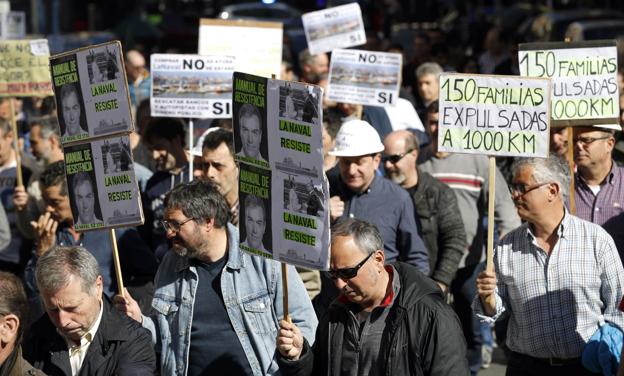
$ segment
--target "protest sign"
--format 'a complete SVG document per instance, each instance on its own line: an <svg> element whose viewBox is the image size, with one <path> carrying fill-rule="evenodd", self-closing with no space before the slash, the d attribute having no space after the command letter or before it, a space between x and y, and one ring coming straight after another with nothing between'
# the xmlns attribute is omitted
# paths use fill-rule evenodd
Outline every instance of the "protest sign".
<svg viewBox="0 0 624 376"><path fill-rule="evenodd" d="M0 13L0 39L23 39L26 34L26 16L25 12L21 11L11 11L4 13Z"/></svg>
<svg viewBox="0 0 624 376"><path fill-rule="evenodd" d="M309 51L313 55L334 50L338 48L346 48L355 46L365 44L366 40L366 36L360 7L358 3L352 3L344 5L330 8L313 12L307 13L302 16L303 25L306 36Z"/></svg>
<svg viewBox="0 0 624 376"><path fill-rule="evenodd" d="M615 41L590 41L586 42L560 43L540 43L520 44L518 51L520 75L531 77L552 77L552 109L551 113L553 124L561 126L617 123L619 116L619 98L617 80L617 53Z"/></svg>
<svg viewBox="0 0 624 376"><path fill-rule="evenodd" d="M0 52L2 56L0 67L0 97L31 96L45 96L53 94L48 61L49 55L47 40L43 39L35 40L12 40L0 41Z"/></svg>
<svg viewBox="0 0 624 376"><path fill-rule="evenodd" d="M131 116L126 77L123 66L121 44L117 41L89 47L57 55L50 58L50 69L56 98L62 143L66 144L93 138L125 133L133 130L133 122Z"/></svg>
<svg viewBox="0 0 624 376"><path fill-rule="evenodd" d="M276 80L235 72L233 94L233 121L236 158L239 163L240 220L241 248L246 251L277 260L315 269L328 269L329 232L329 213L328 208L329 190L323 171L321 108L322 93L319 87L300 83Z"/></svg>
<svg viewBox="0 0 624 376"><path fill-rule="evenodd" d="M231 56L235 58L235 70L242 72L268 77L272 76L279 77L281 69L283 33L282 23L254 21L209 19L200 19L198 55L207 55Z"/></svg>
<svg viewBox="0 0 624 376"><path fill-rule="evenodd" d="M439 151L478 154L484 154L492 156L516 156L523 157L534 156L547 157L549 148L550 100L550 79L503 76L452 74L444 74L440 76L438 139L438 147Z"/></svg>
<svg viewBox="0 0 624 376"><path fill-rule="evenodd" d="M130 144L129 136L116 136L108 138L64 147L64 150L69 197L74 220L74 228L79 231L139 225L143 223L143 218L138 186L135 176Z"/></svg>
<svg viewBox="0 0 624 376"><path fill-rule="evenodd" d="M401 54L393 53L376 52L360 50L347 50L337 49L332 52L328 89L328 99L334 101L375 106L387 106L394 105L398 98L402 60Z"/></svg>
<svg viewBox="0 0 624 376"><path fill-rule="evenodd" d="M193 118L231 118L232 76L234 68L234 58L225 56L210 56L171 54L152 54L151 59L151 66L152 88L150 104L152 116L184 117Z"/></svg>

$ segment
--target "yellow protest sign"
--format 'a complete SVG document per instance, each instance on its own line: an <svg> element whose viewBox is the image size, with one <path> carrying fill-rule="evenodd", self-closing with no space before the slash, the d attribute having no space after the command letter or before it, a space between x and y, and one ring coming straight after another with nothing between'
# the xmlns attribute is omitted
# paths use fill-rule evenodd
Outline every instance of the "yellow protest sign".
<svg viewBox="0 0 624 376"><path fill-rule="evenodd" d="M48 96L53 94L49 68L49 52L47 39L39 39L37 40L6 40L0 41L0 85L0 97Z"/></svg>

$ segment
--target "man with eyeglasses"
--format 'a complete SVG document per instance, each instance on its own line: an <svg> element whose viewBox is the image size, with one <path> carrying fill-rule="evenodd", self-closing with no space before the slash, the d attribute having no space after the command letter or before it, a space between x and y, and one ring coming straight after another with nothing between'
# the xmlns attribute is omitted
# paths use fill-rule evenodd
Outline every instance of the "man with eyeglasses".
<svg viewBox="0 0 624 376"><path fill-rule="evenodd" d="M296 324L281 320L277 341L278 359L283 375L385 375L389 374L446 376L465 375L469 373L465 354L466 348L457 316L444 301L441 292L434 282L420 273L411 265L399 262L392 265L386 265L383 242L380 232L374 225L364 221L349 218L333 226L332 230L329 274L340 291L340 295L319 324L313 347L302 335Z"/></svg>
<svg viewBox="0 0 624 376"><path fill-rule="evenodd" d="M226 201L213 184L197 180L176 186L165 196L165 214L162 223L172 247L161 262L155 281L155 292L152 304L153 312L151 316L144 315L129 294L115 297L116 307L149 329L160 357L160 375L278 375L280 371L275 358L276 338L279 321L285 315L282 297L284 293L279 263L269 259L248 254L239 248L239 233L237 228L228 222L229 210ZM291 265L288 269L288 313L308 340L313 343L317 320L302 281Z"/></svg>
<svg viewBox="0 0 624 376"><path fill-rule="evenodd" d="M485 258L484 240L486 232L484 224L489 186L488 158L482 155L449 153L438 151L438 136L439 102L436 100L428 107L426 129L431 139L432 154L427 161L419 165L420 171L426 172L450 187L456 195L459 210L457 214L463 221L469 251L460 262L455 278L452 282L450 290L453 296L453 306L461 321L468 346L467 352L473 376L480 370L482 363L482 348L483 340L481 324L474 315L471 308L471 303L476 295L475 282L477 275L483 267ZM502 236L520 225L520 221L508 193L507 185L503 176L497 167L496 172L495 205L495 222L498 232Z"/></svg>
<svg viewBox="0 0 624 376"><path fill-rule="evenodd" d="M430 275L437 283L443 292L447 291L456 273L459 263L467 248L465 231L461 216L456 215L459 211L456 198L452 190L445 184L437 180L427 173L419 170L416 164L419 152L419 143L415 134L407 130L400 130L390 133L384 140L384 155L382 159L386 176L409 192L414 204L419 234L422 238L429 252Z"/></svg>
<svg viewBox="0 0 624 376"><path fill-rule="evenodd" d="M575 176L575 199L577 216L591 222L603 225L612 218L624 213L624 169L616 165L612 158L612 154L615 144L614 131L621 128L616 125L598 125L594 127L582 127L574 128L574 158L577 168Z"/></svg>
<svg viewBox="0 0 624 376"><path fill-rule="evenodd" d="M506 235L496 247L494 257L495 273L486 271L479 274L476 284L478 295L473 302L474 313L487 322L492 323L506 313L510 316L506 340L509 349L507 375L593 375L583 367L580 360L585 346L598 328L607 323L624 328L624 314L618 311L618 304L624 293L624 271L613 241L604 229L570 214L563 205L569 185L570 174L566 161L555 155L548 158L519 158L512 167L513 178L510 190L518 214L526 223Z"/></svg>

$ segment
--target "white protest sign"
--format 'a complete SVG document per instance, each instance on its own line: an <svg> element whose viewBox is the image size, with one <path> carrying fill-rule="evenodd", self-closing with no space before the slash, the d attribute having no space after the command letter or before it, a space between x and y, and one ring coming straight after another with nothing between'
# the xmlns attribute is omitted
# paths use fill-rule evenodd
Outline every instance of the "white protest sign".
<svg viewBox="0 0 624 376"><path fill-rule="evenodd" d="M199 31L199 42L198 55L207 55L231 56L235 58L235 70L267 77L280 77L281 68L283 33L282 23L254 21L209 19L201 19Z"/></svg>
<svg viewBox="0 0 624 376"><path fill-rule="evenodd" d="M329 77L328 90L328 99L334 101L375 106L387 106L394 105L397 100L400 86L400 78L402 63L402 54L394 53L375 52L362 50L349 50L335 49L332 54Z"/></svg>
<svg viewBox="0 0 624 376"><path fill-rule="evenodd" d="M365 44L366 40L366 36L360 7L358 3L352 3L344 5L307 13L302 16L303 25L310 53L314 55L325 52L328 52L338 48L346 48L355 46Z"/></svg>
<svg viewBox="0 0 624 376"><path fill-rule="evenodd" d="M138 186L136 181L130 143L128 136L115 136L108 138L85 143L66 146L64 150L68 191L76 231L82 231L125 226L135 226L144 223Z"/></svg>
<svg viewBox="0 0 624 376"><path fill-rule="evenodd" d="M592 124L606 124L618 122L619 114L619 97L617 79L617 51L615 41L592 41L588 42L520 44L518 54L520 72L522 76L535 77L552 77L552 120L559 125Z"/></svg>
<svg viewBox="0 0 624 376"><path fill-rule="evenodd" d="M21 11L12 11L4 13L0 13L0 39L23 39L26 34L26 16L25 12Z"/></svg>
<svg viewBox="0 0 624 376"><path fill-rule="evenodd" d="M65 144L88 139L130 132L133 128L133 122L130 109L126 77L122 57L121 44L117 41L88 47L57 55L50 58L50 67L57 105L59 122L61 130L61 142Z"/></svg>
<svg viewBox="0 0 624 376"><path fill-rule="evenodd" d="M234 68L234 58L225 56L212 56L169 54L152 54L151 59L151 65L152 89L150 102L151 116L181 117L194 118L231 118L232 75Z"/></svg>
<svg viewBox="0 0 624 376"><path fill-rule="evenodd" d="M550 79L506 76L451 74L441 74L440 79L438 134L438 151L488 155L492 156L547 157L549 149L550 107Z"/></svg>
<svg viewBox="0 0 624 376"><path fill-rule="evenodd" d="M265 257L313 269L327 269L329 260L329 188L323 172L322 133L322 93L320 87L301 83L276 80L235 72L234 77L233 108L233 122L236 158L239 162L240 229L241 249Z"/></svg>
<svg viewBox="0 0 624 376"><path fill-rule="evenodd" d="M2 57L2 63L0 67L0 97L29 96L47 96L53 94L49 65L49 53L47 40L43 39L37 39L35 40L6 40L0 41L0 54Z"/></svg>

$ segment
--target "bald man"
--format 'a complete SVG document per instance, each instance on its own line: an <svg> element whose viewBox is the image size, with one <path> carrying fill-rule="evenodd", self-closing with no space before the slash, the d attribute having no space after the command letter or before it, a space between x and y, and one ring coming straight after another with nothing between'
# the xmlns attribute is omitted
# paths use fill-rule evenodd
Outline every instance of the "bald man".
<svg viewBox="0 0 624 376"><path fill-rule="evenodd" d="M136 50L130 50L126 53L125 60L126 72L128 80L128 87L132 105L136 111L136 109L142 100L149 99L151 90L151 82L149 73L146 67L146 60L140 52Z"/></svg>

